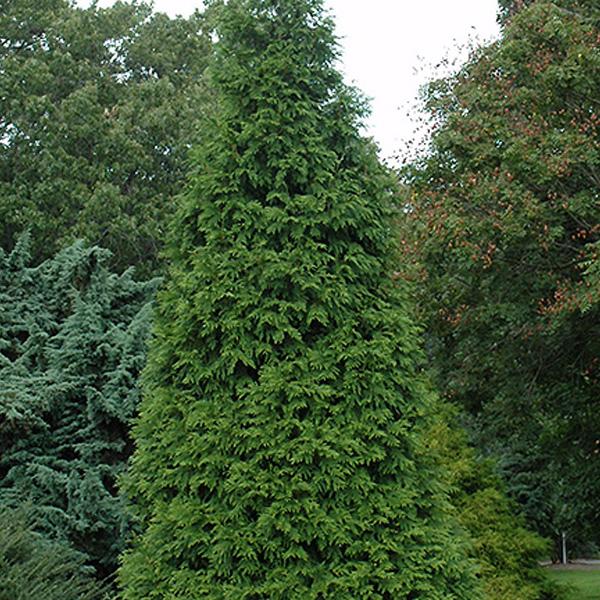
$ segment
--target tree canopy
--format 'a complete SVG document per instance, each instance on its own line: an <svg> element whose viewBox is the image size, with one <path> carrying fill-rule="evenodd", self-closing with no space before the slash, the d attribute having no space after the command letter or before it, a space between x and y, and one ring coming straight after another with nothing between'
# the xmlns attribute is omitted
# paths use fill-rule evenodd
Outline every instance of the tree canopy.
<svg viewBox="0 0 600 600"><path fill-rule="evenodd" d="M562 10L573 16L593 18L597 20L600 15L598 6L594 1L586 0L498 0L499 8L498 18L500 23L504 23L520 11L527 8L535 2L551 2L553 6Z"/></svg>
<svg viewBox="0 0 600 600"><path fill-rule="evenodd" d="M481 449L499 456L512 494L520 501L531 523L550 536L564 530L581 538L591 529L598 532L598 409L600 297L598 251L600 227L598 221L600 147L598 143L600 67L598 22L585 12L593 3L582 2L578 13L551 2L537 1L517 12L506 24L500 41L476 53L456 77L434 83L429 89L428 104L437 122L429 153L405 170L407 217L405 255L414 257L421 286L420 305L431 335L430 346L441 388L470 411Z"/></svg>
<svg viewBox="0 0 600 600"><path fill-rule="evenodd" d="M110 8L77 8L67 0L11 0L0 12L0 246L10 251L23 230L30 229L34 260L46 259L79 237L112 250L112 265L120 270L136 264L143 273L155 272L164 234L164 224L173 207L172 197L182 189L189 147L194 140L210 98L202 78L212 50L204 16L197 13L186 19L154 13L146 3L117 3Z"/></svg>

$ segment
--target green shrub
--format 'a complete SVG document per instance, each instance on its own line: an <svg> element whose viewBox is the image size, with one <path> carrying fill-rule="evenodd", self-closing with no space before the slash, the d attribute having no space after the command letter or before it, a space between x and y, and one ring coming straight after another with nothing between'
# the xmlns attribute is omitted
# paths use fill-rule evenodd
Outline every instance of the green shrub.
<svg viewBox="0 0 600 600"><path fill-rule="evenodd" d="M486 600L558 600L562 597L558 588L540 566L539 561L549 555L551 543L537 534L527 529L517 504L509 498L492 460L481 458L474 449L468 445L467 435L461 424L456 410L448 405L441 413L442 417L436 425L432 437L434 444L449 467L450 481L453 491L452 501L457 510L458 519L461 525L470 535L472 542L472 556L478 562Z"/></svg>
<svg viewBox="0 0 600 600"><path fill-rule="evenodd" d="M50 541L33 532L28 523L25 509L11 510L4 507L0 511L0 600L108 600L109 596L108 588L95 580L89 568L85 568L83 557L63 544Z"/></svg>

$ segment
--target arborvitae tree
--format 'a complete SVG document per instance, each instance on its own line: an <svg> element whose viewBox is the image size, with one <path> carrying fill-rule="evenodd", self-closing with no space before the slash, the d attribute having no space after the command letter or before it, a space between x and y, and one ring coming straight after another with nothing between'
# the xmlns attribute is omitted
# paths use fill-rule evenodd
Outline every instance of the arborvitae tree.
<svg viewBox="0 0 600 600"><path fill-rule="evenodd" d="M137 444L127 487L137 506L142 532L126 555L121 573L125 599L191 598L246 599L469 599L478 598L460 539L447 510L447 497L437 462L425 444L433 403L419 372L418 333L408 317L406 293L392 274L396 263L391 180L377 160L374 147L356 132L365 109L354 91L346 87L334 66L337 55L332 23L319 0L230 0L221 14L216 65L213 72L220 110L210 135L195 154L196 173L177 213L169 246L171 265L168 285L160 295L155 340L145 381L145 397L134 436Z"/></svg>
<svg viewBox="0 0 600 600"><path fill-rule="evenodd" d="M143 2L118 2L108 8L81 8L70 0L7 0L0 7L0 246L10 251L24 229L32 233L32 253L36 262L50 257L77 238L112 250L111 265L120 270L135 264L145 274L155 272L166 219L173 211L172 197L181 191L185 180L188 151L209 98L202 76L212 50L204 14L172 19L163 14L153 14L150 6Z"/></svg>
<svg viewBox="0 0 600 600"><path fill-rule="evenodd" d="M420 305L430 334L432 355L443 391L470 412L481 450L498 457L510 491L540 532L559 538L562 530L572 537L599 537L600 454L598 398L600 391L600 233L599 218L600 118L597 97L600 81L600 22L597 2L537 0L522 7L506 22L501 39L477 53L454 78L433 85L427 98L438 126L428 153L406 171L407 232L405 248L412 253L423 274Z"/></svg>
<svg viewBox="0 0 600 600"><path fill-rule="evenodd" d="M26 500L33 507L38 530L50 538L62 539L86 556L102 574L112 573L124 539L126 520L121 497L117 494L116 481L130 453L129 428L138 401L137 376L145 361L145 346L149 329L150 301L155 284L134 282L131 270L118 277L106 268L108 251L76 244L36 267L29 266L28 242L24 238L10 254L0 251L0 507L19 506Z"/></svg>

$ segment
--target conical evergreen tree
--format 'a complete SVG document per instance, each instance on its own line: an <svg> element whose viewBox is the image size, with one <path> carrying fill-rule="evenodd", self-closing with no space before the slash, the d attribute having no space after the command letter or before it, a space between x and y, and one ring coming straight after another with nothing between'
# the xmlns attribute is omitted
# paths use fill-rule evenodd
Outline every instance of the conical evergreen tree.
<svg viewBox="0 0 600 600"><path fill-rule="evenodd" d="M151 354L128 487L137 504L142 532L125 558L121 574L125 599L374 599L471 600L477 597L457 532L448 517L445 492L438 466L426 447L433 401L420 379L417 334L408 316L405 292L391 274L396 263L391 179L378 162L373 147L356 133L365 109L354 91L344 86L335 66L337 41L321 0L230 0L222 12L213 76L221 108L209 138L196 154L197 171L175 219L170 247L170 281L160 297L155 342Z"/></svg>
<svg viewBox="0 0 600 600"><path fill-rule="evenodd" d="M452 489L452 503L457 511L458 520L468 532L472 541L472 555L478 561L480 578L486 600L564 600L562 589L550 577L547 570L540 566L540 562L550 554L551 543L525 527L525 522L516 505L506 494L505 487L497 472L497 467L491 459L479 456L477 450L468 444L467 431L464 427L464 414L451 404L441 404L438 412L439 420L435 425L431 435L435 445L443 456Z"/></svg>

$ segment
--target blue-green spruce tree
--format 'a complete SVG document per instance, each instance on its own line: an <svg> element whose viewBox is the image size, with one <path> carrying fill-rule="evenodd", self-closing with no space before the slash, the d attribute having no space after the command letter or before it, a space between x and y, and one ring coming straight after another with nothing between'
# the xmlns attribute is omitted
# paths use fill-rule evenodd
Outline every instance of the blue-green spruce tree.
<svg viewBox="0 0 600 600"><path fill-rule="evenodd" d="M136 447L127 487L137 507L141 533L124 559L121 575L125 599L201 598L241 600L379 599L464 600L478 598L458 534L448 516L446 492L427 439L433 402L419 374L418 334L408 316L407 295L392 273L396 264L392 181L377 160L374 147L357 133L365 109L355 91L345 86L335 67L337 41L321 0L230 0L222 11L212 75L220 108L205 143L195 152L195 174L174 219L169 247L170 275L161 295L139 421L134 431Z"/></svg>
<svg viewBox="0 0 600 600"><path fill-rule="evenodd" d="M123 499L118 494L116 481L132 449L128 433L138 400L137 377L145 361L147 340L150 324L150 302L155 284L136 282L131 270L117 276L106 268L109 252L77 243L37 266L30 266L28 239L22 238L10 255L0 250L0 511L27 504L33 509L37 530L48 538L60 540L81 553L105 576L113 572L125 537L126 521Z"/></svg>

